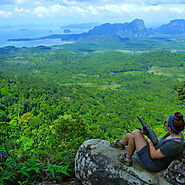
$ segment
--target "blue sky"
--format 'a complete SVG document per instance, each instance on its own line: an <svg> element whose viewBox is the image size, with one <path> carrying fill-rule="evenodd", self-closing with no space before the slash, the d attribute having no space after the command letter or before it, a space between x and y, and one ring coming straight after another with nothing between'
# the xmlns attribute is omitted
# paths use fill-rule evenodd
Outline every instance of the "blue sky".
<svg viewBox="0 0 185 185"><path fill-rule="evenodd" d="M33 25L31 24L40 25L63 25L93 22L103 23L107 22L114 23L129 22L137 18L143 19L147 27L154 27L163 24L167 24L170 20L175 19L185 19L185 0L0 0L0 26L11 25L13 26L18 25Z"/></svg>

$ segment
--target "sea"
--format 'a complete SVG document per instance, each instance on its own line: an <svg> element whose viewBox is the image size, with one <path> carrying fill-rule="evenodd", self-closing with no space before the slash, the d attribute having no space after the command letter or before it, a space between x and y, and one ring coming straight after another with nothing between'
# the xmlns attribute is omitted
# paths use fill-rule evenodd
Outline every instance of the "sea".
<svg viewBox="0 0 185 185"><path fill-rule="evenodd" d="M49 26L51 27L43 26L31 26L23 27L25 26L17 27L5 26L7 27L0 27L0 47L11 46L20 47L18 48L25 47L34 47L42 45L46 46L59 45L70 43L72 42L69 42L63 41L60 39L45 39L26 41L8 41L8 39L20 39L29 38L33 39L47 36L55 34L66 34L68 33L64 33L64 29L58 26ZM89 29L70 29L71 31L70 35L71 34L78 34L89 31L87 30Z"/></svg>

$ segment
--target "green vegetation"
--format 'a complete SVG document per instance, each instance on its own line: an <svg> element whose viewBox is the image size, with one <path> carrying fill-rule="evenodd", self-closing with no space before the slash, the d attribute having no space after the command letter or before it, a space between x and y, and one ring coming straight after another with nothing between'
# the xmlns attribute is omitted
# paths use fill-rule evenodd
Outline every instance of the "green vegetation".
<svg viewBox="0 0 185 185"><path fill-rule="evenodd" d="M136 37L132 36L128 37L122 37L114 35L90 35L80 38L78 38L78 42L74 44L69 44L63 45L63 48L68 49L72 49L78 51L85 51L89 52L100 51L121 50L134 53L134 52L155 51L163 50L166 51L170 51L174 52L185 53L185 35L174 35L172 36L168 35L156 34L149 37L150 36ZM73 37L72 40L73 42Z"/></svg>
<svg viewBox="0 0 185 185"><path fill-rule="evenodd" d="M64 46L57 46L45 49L41 47L37 48L1 48L0 53L0 140L0 180L1 184L27 184L30 182L48 180L54 180L58 182L65 182L68 177L74 175L74 160L77 149L85 140L90 139L97 138L109 140L114 140L124 136L129 131L141 127L136 117L138 115L146 121L153 129L159 138L165 133L163 122L167 117L177 111L185 115L185 107L182 101L178 100L177 94L173 87L180 87L185 77L184 54L160 51L131 55L114 51L98 53L85 50L78 51L76 48L64 49L72 45Z"/></svg>

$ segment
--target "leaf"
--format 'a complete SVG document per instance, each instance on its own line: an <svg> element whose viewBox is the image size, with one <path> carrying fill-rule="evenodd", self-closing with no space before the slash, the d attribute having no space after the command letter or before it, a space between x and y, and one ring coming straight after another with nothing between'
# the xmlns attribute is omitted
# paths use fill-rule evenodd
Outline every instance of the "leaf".
<svg viewBox="0 0 185 185"><path fill-rule="evenodd" d="M32 171L33 169L36 173L40 173L40 172L39 168L33 167L32 166Z"/></svg>
<svg viewBox="0 0 185 185"><path fill-rule="evenodd" d="M54 179L55 176L53 167L52 169L51 167L50 171Z"/></svg>
<svg viewBox="0 0 185 185"><path fill-rule="evenodd" d="M66 175L70 176L67 172L69 169L68 170L69 166L70 165L65 165L67 166L58 166L56 170L56 173L62 173Z"/></svg>
<svg viewBox="0 0 185 185"><path fill-rule="evenodd" d="M8 180L10 177L10 175L6 177L2 177L1 180Z"/></svg>
<svg viewBox="0 0 185 185"><path fill-rule="evenodd" d="M29 179L30 177L30 176L27 172L23 171L17 171L17 172L22 174L28 177Z"/></svg>

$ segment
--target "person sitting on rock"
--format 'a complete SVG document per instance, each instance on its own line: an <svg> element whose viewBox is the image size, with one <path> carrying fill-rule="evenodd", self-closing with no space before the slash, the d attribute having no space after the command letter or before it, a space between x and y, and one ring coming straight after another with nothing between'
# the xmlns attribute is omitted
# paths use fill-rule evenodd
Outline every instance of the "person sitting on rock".
<svg viewBox="0 0 185 185"><path fill-rule="evenodd" d="M168 117L164 123L165 126L168 131L169 132L165 135L160 139L159 138L159 142L155 147L149 138L147 142L142 134L146 134L143 127L142 130L134 130L133 132L129 133L121 140L116 141L110 143L110 146L115 148L124 149L126 144L128 147L127 153L121 155L119 159L119 161L123 163L128 166L132 166L132 156L136 149L136 151L138 156L141 161L148 171L159 171L163 169L166 169L171 162L182 152L184 143L184 139L182 134L181 132L182 130L183 132L185 123L182 114L178 112L175 113L175 114Z"/></svg>

